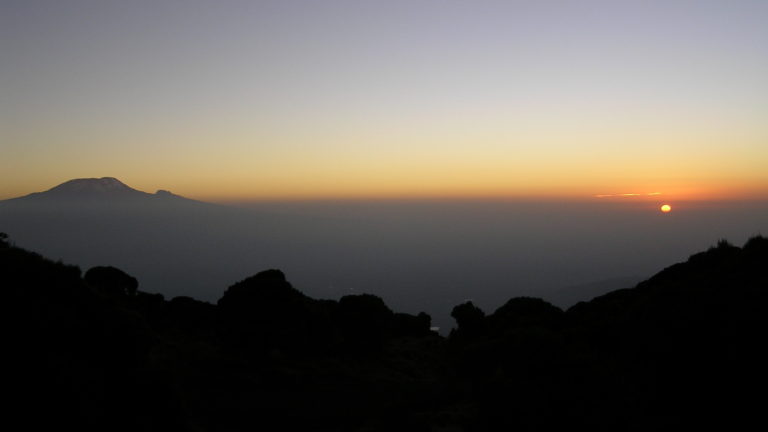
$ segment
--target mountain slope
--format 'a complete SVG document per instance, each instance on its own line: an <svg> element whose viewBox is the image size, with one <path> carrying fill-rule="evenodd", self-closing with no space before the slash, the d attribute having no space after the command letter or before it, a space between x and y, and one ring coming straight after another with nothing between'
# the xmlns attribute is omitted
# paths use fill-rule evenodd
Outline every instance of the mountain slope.
<svg viewBox="0 0 768 432"><path fill-rule="evenodd" d="M279 270L264 271L229 287L217 306L181 296L166 302L163 296L118 289L122 279L133 279L116 268L91 268L82 279L79 268L54 262L9 244L0 236L0 273L8 323L4 348L11 365L2 372L10 411L3 421L36 429L75 427L79 430L155 431L254 430L260 427L298 430L351 430L374 421L411 422L409 408L440 395L439 371L433 348L440 338L429 330L429 317L394 313L376 296L350 296L337 301L309 299L291 286Z"/></svg>
<svg viewBox="0 0 768 432"><path fill-rule="evenodd" d="M725 242L667 268L634 288L615 291L564 311L537 298L512 298L488 316L469 302L453 308L459 327L446 340L428 332L429 318L395 314L377 296L349 296L337 301L311 299L293 287L279 270L268 270L230 286L216 306L186 297L167 301L158 295L109 289L107 279L81 278L79 269L50 261L0 240L0 263L9 335L5 343L13 367L6 370L6 391L12 392L12 412L33 426L78 425L79 430L252 430L262 428L341 431L380 430L554 431L559 430L686 430L708 426L739 430L764 424L768 322L768 239L754 237L740 249ZM131 277L112 269L118 279Z"/></svg>
<svg viewBox="0 0 768 432"><path fill-rule="evenodd" d="M185 294L200 296L227 271L227 259L216 256L216 250L221 243L233 244L238 236L248 240L249 234L240 232L243 226L258 226L259 218L252 214L224 206L197 201L160 190L153 194L134 189L113 178L106 177L99 179L78 179L69 181L45 191L9 200L0 201L0 229L10 234L17 243L51 257L88 266L103 265L116 265L140 276L145 288L154 291L169 289L166 294ZM166 256L174 256L164 269L159 269L154 263ZM212 274L205 274L203 266L210 266Z"/></svg>
<svg viewBox="0 0 768 432"><path fill-rule="evenodd" d="M85 178L73 179L60 184L46 191L33 193L20 197L0 201L0 206L11 208L25 204L39 203L44 204L57 204L66 206L74 203L78 205L89 204L113 204L121 202L142 202L146 203L164 199L174 198L191 202L200 202L181 197L164 190L158 190L155 195L132 188L114 177L103 177L101 178Z"/></svg>
<svg viewBox="0 0 768 432"><path fill-rule="evenodd" d="M149 195L145 193L132 188L126 185L117 179L112 177L105 177L101 178L85 178L69 180L44 192L30 195L35 197L48 196L71 196L88 194L92 195L99 194L134 194Z"/></svg>
<svg viewBox="0 0 768 432"><path fill-rule="evenodd" d="M618 290L576 305L564 313L539 301L516 299L488 316L469 303L453 309L460 326L451 337L454 354L462 371L479 390L476 401L481 429L491 426L522 430L556 430L568 427L587 430L676 430L715 425L724 428L742 428L759 419L765 399L762 394L768 383L768 353L764 342L768 332L768 238L754 237L741 248L722 242L708 250L691 256L687 261L670 266L633 288Z"/></svg>
<svg viewBox="0 0 768 432"><path fill-rule="evenodd" d="M561 290L581 281L599 281L607 276L646 274L708 243L706 239L759 231L768 212L758 207L748 209L752 219L736 219L732 213L707 212L706 218L723 222L696 226L703 214L693 212L665 215L663 220L635 209L607 207L595 203L557 204L510 202L426 202L420 203L366 202L278 204L258 203L249 208L231 207L193 201L164 192L148 194L109 179L81 179L26 198L0 202L0 230L8 232L16 243L49 257L86 266L114 265L138 277L143 290L216 301L222 281L233 282L243 275L264 268L282 268L311 295L332 298L363 290L377 294L400 309L427 310L446 334L453 325L449 307L468 298L485 307L500 304L515 295L541 296L562 308L617 288L635 286L633 281L612 280L607 283Z"/></svg>

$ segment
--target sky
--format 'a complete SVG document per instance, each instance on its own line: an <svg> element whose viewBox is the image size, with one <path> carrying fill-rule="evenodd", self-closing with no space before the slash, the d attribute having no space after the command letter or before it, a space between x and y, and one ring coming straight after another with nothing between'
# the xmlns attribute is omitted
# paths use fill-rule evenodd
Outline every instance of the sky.
<svg viewBox="0 0 768 432"><path fill-rule="evenodd" d="M275 199L476 197L590 198L627 194L695 199L729 198L765 199L768 193L768 0L563 1L345 0L308 1L200 0L0 0L0 200L46 189L71 178L113 176L140 190L168 189L185 196L213 201Z"/></svg>

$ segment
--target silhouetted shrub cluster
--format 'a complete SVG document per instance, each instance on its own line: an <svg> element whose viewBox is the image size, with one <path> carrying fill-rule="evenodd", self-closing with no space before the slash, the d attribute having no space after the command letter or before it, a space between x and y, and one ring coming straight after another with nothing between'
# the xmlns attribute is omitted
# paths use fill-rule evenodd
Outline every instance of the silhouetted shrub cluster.
<svg viewBox="0 0 768 432"><path fill-rule="evenodd" d="M709 426L736 429L761 419L765 400L761 393L768 383L766 339L768 328L768 239L754 236L741 249L723 241L683 263L675 264L633 288L615 291L564 311L538 298L515 297L488 315L469 301L452 310L457 326L446 339L430 331L430 316L395 313L378 297L367 294L342 297L339 301L311 299L293 287L280 270L266 270L229 287L216 305L185 297L170 298L138 291L138 280L114 267L94 267L82 276L79 268L51 261L11 245L6 235L0 235L0 272L4 299L6 375L4 388L10 400L8 422L21 421L27 430L74 427L78 430L183 431L295 430L342 431L416 430L420 431L561 430L675 430Z"/></svg>
<svg viewBox="0 0 768 432"><path fill-rule="evenodd" d="M379 297L367 294L344 296L339 301L317 300L307 297L292 286L281 271L273 269L261 272L230 287L218 302L218 328L220 336L233 349L256 357L271 352L275 354L300 354L304 356L316 356L331 353L368 353L381 350L385 342L394 336L400 337L429 335L430 317L423 313L416 317L405 314L394 314Z"/></svg>
<svg viewBox="0 0 768 432"><path fill-rule="evenodd" d="M84 279L86 283L104 295L121 297L122 296L135 296L138 289L138 280L119 269L110 266L106 267L99 266L89 269L85 274Z"/></svg>

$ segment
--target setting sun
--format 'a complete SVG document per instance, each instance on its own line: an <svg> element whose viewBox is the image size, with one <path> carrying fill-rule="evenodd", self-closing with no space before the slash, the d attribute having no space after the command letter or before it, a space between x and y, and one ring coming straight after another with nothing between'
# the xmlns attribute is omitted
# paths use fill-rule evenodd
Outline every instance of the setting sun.
<svg viewBox="0 0 768 432"><path fill-rule="evenodd" d="M662 212L667 213L671 211L672 209L671 205L665 204L661 206L660 209Z"/></svg>

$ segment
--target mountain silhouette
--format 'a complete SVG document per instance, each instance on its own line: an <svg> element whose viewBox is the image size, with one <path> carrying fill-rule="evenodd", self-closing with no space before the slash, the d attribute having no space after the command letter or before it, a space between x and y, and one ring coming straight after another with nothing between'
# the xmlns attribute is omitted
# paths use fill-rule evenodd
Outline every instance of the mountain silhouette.
<svg viewBox="0 0 768 432"><path fill-rule="evenodd" d="M537 222L531 231L523 213L542 214L538 206L463 204L418 205L377 202L369 204L348 203L256 204L248 208L202 202L161 190L150 194L112 177L71 180L42 192L0 202L0 227L14 238L15 242L52 258L88 266L116 266L139 278L144 290L172 296L185 295L216 302L216 287L223 281L234 281L254 268L283 268L315 295L337 298L363 286L399 305L419 303L414 308L429 312L435 325L447 333L454 324L449 312L451 304L470 297L480 304L503 302L510 294L541 295L563 307L616 288L633 286L637 281L616 280L597 289L587 286L544 292L546 286L553 288L604 278L599 268L611 269L611 274L625 273L617 264L602 264L601 254L592 254L592 270L573 278L559 272L544 272L543 278L557 275L544 284L535 277L543 265L532 251L538 247L546 260L572 260L568 252L578 241L570 238L568 247L556 249L557 238L536 241L545 225ZM415 288L426 283L445 288L437 302L428 294L414 299ZM484 293L472 289L476 276L483 278ZM162 269L155 264L172 257ZM476 260L479 255L488 256L490 260Z"/></svg>
<svg viewBox="0 0 768 432"><path fill-rule="evenodd" d="M65 205L73 203L81 205L85 202L90 203L117 203L122 201L133 202L151 202L161 199L180 199L193 201L164 190L159 190L153 194L134 189L114 177L103 177L101 178L85 178L73 179L60 184L46 191L33 193L20 197L2 201L0 203L18 205L24 203L55 203Z"/></svg>
<svg viewBox="0 0 768 432"><path fill-rule="evenodd" d="M213 275L197 274L189 269L209 266L226 271L230 257L208 257L223 242L233 244L236 237L249 238L242 228L249 226L259 226L260 219L247 212L228 207L186 198L164 190L149 193L135 189L112 177L69 180L48 190L0 202L0 226L12 235L16 242L55 258L88 266L115 266L126 269L140 277L145 288L151 291L170 290L165 293L201 295L214 280ZM154 264L164 256L174 256L178 268L168 267L161 270ZM167 284L169 270L174 274L175 284Z"/></svg>
<svg viewBox="0 0 768 432"><path fill-rule="evenodd" d="M76 426L78 430L119 430L240 431L262 429L341 431L434 431L677 430L709 426L740 430L763 423L768 354L763 346L768 327L768 238L754 237L738 248L724 241L663 270L633 288L614 291L564 311L538 298L513 297L488 315L469 301L452 309L459 326L447 339L429 331L429 316L394 313L379 297L363 294L332 300L313 299L292 285L281 270L262 271L224 289L217 305L181 296L170 300L135 289L140 282L117 267L97 267L85 272L19 248L4 234L0 235L0 265L6 318L4 352L11 365L4 373L9 426L21 420L30 429Z"/></svg>
<svg viewBox="0 0 768 432"><path fill-rule="evenodd" d="M116 194L123 193L134 193L141 192L126 185L116 178L110 177L104 177L100 178L86 178L70 180L52 188L43 194L51 195L58 194L81 194L104 193Z"/></svg>

